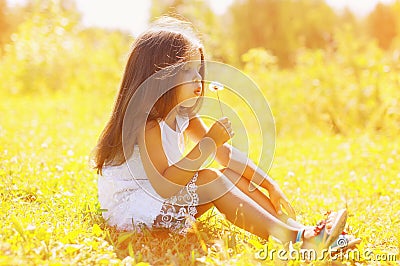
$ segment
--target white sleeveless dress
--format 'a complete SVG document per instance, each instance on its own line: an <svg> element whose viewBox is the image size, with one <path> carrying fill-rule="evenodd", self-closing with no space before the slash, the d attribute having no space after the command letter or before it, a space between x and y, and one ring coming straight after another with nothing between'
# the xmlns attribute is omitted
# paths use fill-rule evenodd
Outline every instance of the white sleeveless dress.
<svg viewBox="0 0 400 266"><path fill-rule="evenodd" d="M198 173L197 171L190 182L175 195L166 199L161 197L153 188L147 177L140 158L139 148L136 144L132 156L124 164L117 166L107 166L102 169L103 174L98 176L98 197L101 208L104 210L103 216L110 226L115 226L120 230L128 230L139 229L143 226L150 228L166 228L181 234L185 234L195 220L195 215L197 211L196 207L199 201L197 193L197 187L195 183L197 179ZM183 132L187 127L189 123L189 117L177 115L176 120L176 130L172 130L163 120L159 122L161 131L162 143L169 165L175 164L181 159L184 149L184 143Z"/></svg>

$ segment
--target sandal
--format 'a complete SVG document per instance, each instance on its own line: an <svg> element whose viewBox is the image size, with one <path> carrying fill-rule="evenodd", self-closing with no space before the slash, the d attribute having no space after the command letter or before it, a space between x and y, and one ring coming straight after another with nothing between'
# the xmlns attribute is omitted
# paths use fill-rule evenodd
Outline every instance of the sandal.
<svg viewBox="0 0 400 266"><path fill-rule="evenodd" d="M330 247L331 252L336 253L340 251L345 251L349 249L353 249L356 248L356 245L360 244L362 240L360 238L356 238L352 235L347 234L347 232L343 231ZM322 220L318 223L319 225L323 224L327 224L327 220L330 219L330 215L332 214L336 214L336 213L329 210L324 214L325 218L326 219Z"/></svg>
<svg viewBox="0 0 400 266"><path fill-rule="evenodd" d="M316 235L312 239L309 243L303 243L302 248L316 248L320 250L329 248L338 238L344 230L346 224L347 216L347 209L342 209L337 212L337 215L331 229L328 231L325 226L326 224L326 219L318 224L317 225L314 230ZM303 237L304 232L306 228L299 230L296 238L296 242L300 242Z"/></svg>
<svg viewBox="0 0 400 266"><path fill-rule="evenodd" d="M342 251L342 252L347 250L356 248L356 245L360 244L362 239L358 238L353 237L355 236L349 235L345 232L343 232L330 247L331 252L334 254L339 252Z"/></svg>

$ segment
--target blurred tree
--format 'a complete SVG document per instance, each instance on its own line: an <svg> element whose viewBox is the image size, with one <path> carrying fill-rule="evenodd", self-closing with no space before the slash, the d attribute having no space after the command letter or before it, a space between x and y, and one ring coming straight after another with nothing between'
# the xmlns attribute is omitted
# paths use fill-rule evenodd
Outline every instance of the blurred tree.
<svg viewBox="0 0 400 266"><path fill-rule="evenodd" d="M346 24L353 25L357 24L357 20L356 18L350 9L346 6L343 10L341 14L339 16L339 20L341 24Z"/></svg>
<svg viewBox="0 0 400 266"><path fill-rule="evenodd" d="M35 91L46 90L48 87L55 90L66 86L58 81L66 74L62 70L64 66L64 61L61 55L65 56L72 53L73 47L73 34L76 29L78 14L73 5L75 3L70 0L56 1L47 0L43 1L34 0L29 2L23 7L15 11L25 15L25 19L18 27L13 35L11 42L5 46L5 53L3 59L3 66L13 66L9 69L4 67L2 81L5 83L10 80L9 88L15 88L15 91ZM11 77L17 78L14 83Z"/></svg>
<svg viewBox="0 0 400 266"><path fill-rule="evenodd" d="M11 7L7 5L7 0L0 0L0 54L4 52L4 48L6 44L11 42L11 38L12 34L16 31L19 25L26 19L27 15L27 11L25 6L19 6L19 5Z"/></svg>
<svg viewBox="0 0 400 266"><path fill-rule="evenodd" d="M337 18L332 9L322 0L316 0L312 1L304 0L287 0L283 1L275 0L236 0L232 5L229 10L230 15L232 16L231 35L236 45L236 52L239 56L251 48L258 47L264 47L278 57L279 65L285 67L292 66L295 62L294 57L296 50L302 46L313 49L320 48L324 48L330 41Z"/></svg>
<svg viewBox="0 0 400 266"><path fill-rule="evenodd" d="M60 1L48 0L40 1L36 0L29 2L17 12L24 14L25 18L13 35L12 39L9 44L5 45L4 55L0 63L0 88L15 93L45 93L53 91L94 90L109 90L115 88L121 74L122 68L121 59L129 48L128 34L116 31L109 31L94 28L88 29L83 29L80 24L80 16L72 0L64 0Z"/></svg>
<svg viewBox="0 0 400 266"><path fill-rule="evenodd" d="M7 2L4 0L0 0L0 54L5 43L9 41L10 30L10 26L8 20L8 15L7 17L8 9Z"/></svg>
<svg viewBox="0 0 400 266"><path fill-rule="evenodd" d="M217 16L212 10L206 0L198 0L194 1L184 0L152 0L151 12L151 21L162 15L181 16L189 20L200 33L205 47L206 58L226 62L238 62L240 58L238 57L233 57L233 43L227 36L228 32L222 26L227 24L224 16Z"/></svg>
<svg viewBox="0 0 400 266"><path fill-rule="evenodd" d="M392 44L393 48L399 50L400 46L400 16L396 16L396 23L397 35L395 39ZM400 14L400 0L396 0L391 7L392 10L394 14ZM400 53L398 51L397 55L398 59L400 57ZM400 66L398 66L399 68L400 70Z"/></svg>
<svg viewBox="0 0 400 266"><path fill-rule="evenodd" d="M378 3L375 8L370 14L367 19L368 30L371 36L377 40L380 47L384 49L389 49L393 40L397 34L397 23L396 19L398 15L396 16L393 10L388 6L381 3Z"/></svg>

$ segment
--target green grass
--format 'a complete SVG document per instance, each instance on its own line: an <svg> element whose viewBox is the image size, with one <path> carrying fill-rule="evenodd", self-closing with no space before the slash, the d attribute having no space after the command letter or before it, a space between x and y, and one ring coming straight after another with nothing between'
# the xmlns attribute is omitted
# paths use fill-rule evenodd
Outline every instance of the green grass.
<svg viewBox="0 0 400 266"><path fill-rule="evenodd" d="M262 261L254 257L259 248L280 248L279 244L273 241L267 242L236 228L222 219L221 215L215 210L205 213L194 232L186 237L172 236L163 231L140 234L133 232L119 233L104 224L97 201L97 176L88 163L90 153L109 114L114 92L105 97L95 93L78 93L43 96L4 96L0 105L0 223L0 264L11 265L44 264L53 265L76 264L132 264L141 262L153 264L194 264L199 263L228 265L245 264L278 263L279 259ZM299 137L284 136L277 138L277 148L270 174L274 177L293 204L298 214L298 220L307 224L315 224L326 210L347 207L349 212L348 231L363 239L358 249L362 252L370 250L377 254L395 253L399 260L400 238L400 143L398 137L366 134L354 136L310 135ZM374 261L360 260L365 264L374 264ZM301 261L291 261L297 265Z"/></svg>

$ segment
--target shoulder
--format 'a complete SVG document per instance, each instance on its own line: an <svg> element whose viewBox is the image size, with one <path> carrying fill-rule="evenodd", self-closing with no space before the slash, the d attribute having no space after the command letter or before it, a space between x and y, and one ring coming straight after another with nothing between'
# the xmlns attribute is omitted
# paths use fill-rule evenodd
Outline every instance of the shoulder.
<svg viewBox="0 0 400 266"><path fill-rule="evenodd" d="M144 168L149 174L149 179L154 173L154 167L159 173L163 173L168 166L168 161L166 156L164 152L161 135L161 129L157 120L153 120L147 122L145 126L145 134L144 139L141 140L141 144L143 149L141 151L142 156L141 156Z"/></svg>
<svg viewBox="0 0 400 266"><path fill-rule="evenodd" d="M159 124L160 123L156 120L152 120L146 122L144 130L144 135L141 135L140 139L142 143L146 143L146 145L149 145L149 143L154 143L158 141L161 142L161 130Z"/></svg>

